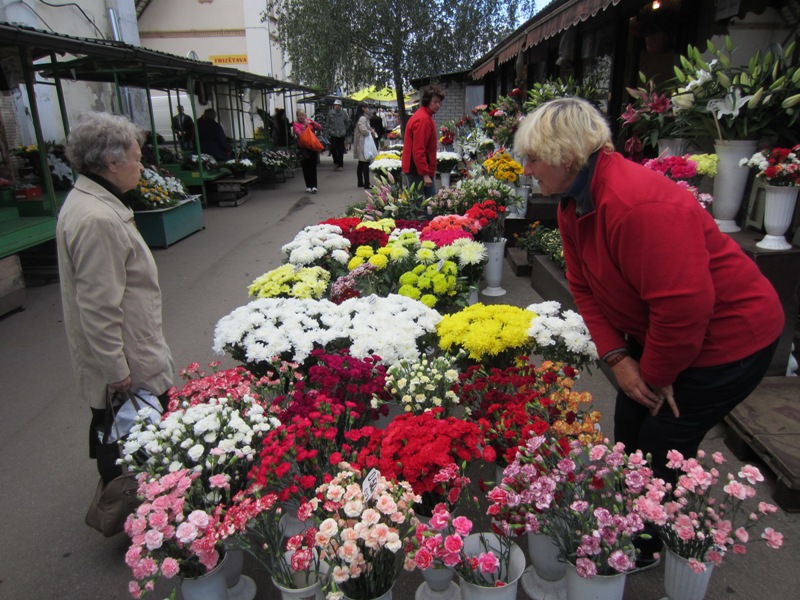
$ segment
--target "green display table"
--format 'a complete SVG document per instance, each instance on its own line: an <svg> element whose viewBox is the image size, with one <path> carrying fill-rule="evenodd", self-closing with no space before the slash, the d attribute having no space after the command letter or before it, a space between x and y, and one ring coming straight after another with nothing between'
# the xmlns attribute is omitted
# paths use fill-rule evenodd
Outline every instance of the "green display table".
<svg viewBox="0 0 800 600"><path fill-rule="evenodd" d="M163 209L135 212L134 216L137 227L148 246L158 248L166 248L170 245L204 228L204 219L202 205L198 195L181 202L175 206Z"/></svg>

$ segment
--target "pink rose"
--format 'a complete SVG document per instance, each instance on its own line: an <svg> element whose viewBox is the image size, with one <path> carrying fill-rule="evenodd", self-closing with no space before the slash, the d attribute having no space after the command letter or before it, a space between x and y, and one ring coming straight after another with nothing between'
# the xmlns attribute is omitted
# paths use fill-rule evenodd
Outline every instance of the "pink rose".
<svg viewBox="0 0 800 600"><path fill-rule="evenodd" d="M457 535L449 535L444 541L444 547L447 552L452 553L456 553L460 552L463 547L463 542L462 538Z"/></svg>
<svg viewBox="0 0 800 600"><path fill-rule="evenodd" d="M767 543L770 548L776 549L780 548L783 544L783 535L780 533L775 531L771 528L766 528L761 537L766 540Z"/></svg>
<svg viewBox="0 0 800 600"><path fill-rule="evenodd" d="M458 535L463 537L468 536L474 524L467 518L463 516L458 516L453 521L453 526L455 530Z"/></svg>
<svg viewBox="0 0 800 600"><path fill-rule="evenodd" d="M174 558L168 557L164 559L161 565L161 572L163 576L167 578L171 578L178 574L180 568L178 562Z"/></svg>
<svg viewBox="0 0 800 600"><path fill-rule="evenodd" d="M430 521L430 526L432 530L440 531L444 529L449 523L450 517L450 513L446 510L435 511Z"/></svg>
<svg viewBox="0 0 800 600"><path fill-rule="evenodd" d="M586 558L578 558L576 561L576 567L577 573L580 577L587 578L594 578L597 574L596 565L590 560Z"/></svg>
<svg viewBox="0 0 800 600"><path fill-rule="evenodd" d="M145 543L148 549L152 551L161 547L163 542L163 534L156 530L151 529L146 532L145 537Z"/></svg>

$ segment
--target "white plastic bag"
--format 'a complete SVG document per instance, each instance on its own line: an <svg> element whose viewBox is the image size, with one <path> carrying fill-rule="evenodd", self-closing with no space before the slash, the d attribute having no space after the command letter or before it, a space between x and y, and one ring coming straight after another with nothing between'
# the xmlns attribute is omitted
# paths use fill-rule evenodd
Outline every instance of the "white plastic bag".
<svg viewBox="0 0 800 600"><path fill-rule="evenodd" d="M109 435L108 443L118 441L118 435L122 438L128 435L134 422L137 417L137 411L130 397L120 407L116 413L114 425L112 425ZM162 408L159 399L148 391L144 389L139 389L135 393L140 415L152 423L158 422L161 418Z"/></svg>
<svg viewBox="0 0 800 600"><path fill-rule="evenodd" d="M378 151L372 135L367 135L364 140L364 155L365 159L369 161L373 159L378 155Z"/></svg>

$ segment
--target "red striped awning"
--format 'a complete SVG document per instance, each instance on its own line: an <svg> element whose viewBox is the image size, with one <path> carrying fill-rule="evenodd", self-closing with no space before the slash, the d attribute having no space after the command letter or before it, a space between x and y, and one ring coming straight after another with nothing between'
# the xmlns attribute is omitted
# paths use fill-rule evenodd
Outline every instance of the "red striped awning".
<svg viewBox="0 0 800 600"><path fill-rule="evenodd" d="M621 0L573 0L556 9L527 31L527 47L529 48L569 28L594 16L609 6L618 4Z"/></svg>
<svg viewBox="0 0 800 600"><path fill-rule="evenodd" d="M501 50L498 55L497 64L502 64L510 60L514 59L522 48L526 40L526 36L522 35L516 40Z"/></svg>

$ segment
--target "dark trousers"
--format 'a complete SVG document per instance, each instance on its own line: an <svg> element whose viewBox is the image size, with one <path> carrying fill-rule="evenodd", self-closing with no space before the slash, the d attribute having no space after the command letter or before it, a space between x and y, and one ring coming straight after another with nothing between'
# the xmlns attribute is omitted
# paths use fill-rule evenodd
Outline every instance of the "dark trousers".
<svg viewBox="0 0 800 600"><path fill-rule="evenodd" d="M433 197L436 193L436 188L435 179L432 180L432 184L427 188L424 184L424 179L421 175L414 173L408 173L407 176L408 184L411 185L419 183L419 190L425 198Z"/></svg>
<svg viewBox="0 0 800 600"><path fill-rule="evenodd" d="M343 159L345 151L345 137L340 137L330 136L330 142L331 154L335 165L343 168Z"/></svg>
<svg viewBox="0 0 800 600"><path fill-rule="evenodd" d="M303 158L300 163L303 174L305 185L308 188L317 188L317 171L318 153L312 151L307 158Z"/></svg>
<svg viewBox="0 0 800 600"><path fill-rule="evenodd" d="M669 482L676 482L676 472L666 467L666 452L672 449L678 450L685 457L694 457L707 432L748 396L760 383L767 371L778 344L778 340L744 359L721 365L709 367L689 368L679 374L673 385L674 396L681 417L675 418L670 407L664 404L656 416L651 416L649 410L620 391L617 396L614 420L614 434L616 441L624 443L627 451L631 452L638 448L652 456L652 464L655 474ZM630 352L637 360L641 355L641 349L634 347Z"/></svg>
<svg viewBox="0 0 800 600"><path fill-rule="evenodd" d="M357 170L357 181L359 187L370 187L370 179L369 162L365 161L358 161Z"/></svg>

